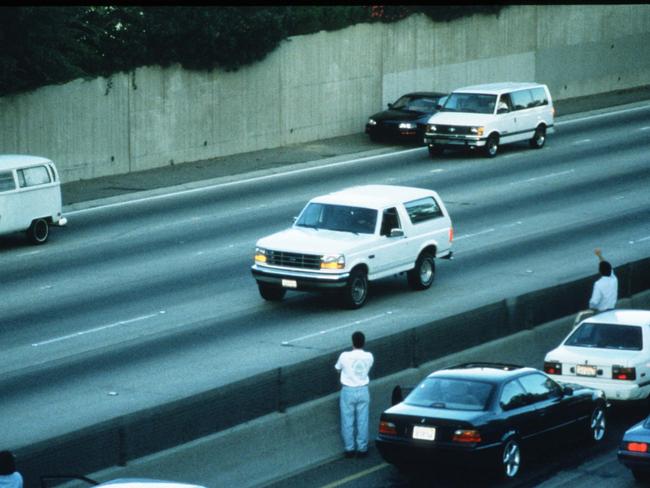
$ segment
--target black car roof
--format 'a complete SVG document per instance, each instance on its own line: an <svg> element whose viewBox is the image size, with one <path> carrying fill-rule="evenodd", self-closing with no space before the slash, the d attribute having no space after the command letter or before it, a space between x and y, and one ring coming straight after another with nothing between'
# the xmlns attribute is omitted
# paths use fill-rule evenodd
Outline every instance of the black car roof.
<svg viewBox="0 0 650 488"><path fill-rule="evenodd" d="M403 96L407 96L414 97L412 96L423 97L442 97L447 95L447 93L437 92L412 92L401 95Z"/></svg>
<svg viewBox="0 0 650 488"><path fill-rule="evenodd" d="M471 363L465 363L432 372L428 377L440 377L470 379L497 383L532 372L538 371L536 369L513 364L485 362L475 362Z"/></svg>

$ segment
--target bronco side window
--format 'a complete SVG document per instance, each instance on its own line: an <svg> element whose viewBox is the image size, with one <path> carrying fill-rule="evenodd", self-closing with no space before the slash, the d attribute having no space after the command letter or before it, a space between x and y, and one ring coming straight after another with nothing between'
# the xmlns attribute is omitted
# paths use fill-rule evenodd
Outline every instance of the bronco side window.
<svg viewBox="0 0 650 488"><path fill-rule="evenodd" d="M397 228L401 228L400 225L399 218L397 213L397 209L395 207L384 210L382 218L382 221L380 233L383 236L390 236L391 230Z"/></svg>

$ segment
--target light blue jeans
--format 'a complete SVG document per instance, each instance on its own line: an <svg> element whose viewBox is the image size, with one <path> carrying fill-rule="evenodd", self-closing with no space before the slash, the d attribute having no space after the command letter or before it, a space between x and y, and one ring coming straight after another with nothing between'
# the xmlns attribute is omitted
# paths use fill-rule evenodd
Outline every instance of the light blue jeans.
<svg viewBox="0 0 650 488"><path fill-rule="evenodd" d="M340 397L341 431L345 451L367 451L368 447L368 429L369 407L370 399L368 386L358 387L354 387L342 386Z"/></svg>

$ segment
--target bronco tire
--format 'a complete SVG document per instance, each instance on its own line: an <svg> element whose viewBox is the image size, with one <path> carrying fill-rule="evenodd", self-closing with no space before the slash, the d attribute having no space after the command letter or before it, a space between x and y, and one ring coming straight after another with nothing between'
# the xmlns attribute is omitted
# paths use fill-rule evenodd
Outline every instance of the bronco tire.
<svg viewBox="0 0 650 488"><path fill-rule="evenodd" d="M407 279L410 287L415 290L424 290L429 288L433 283L435 275L435 261L433 255L429 252L425 251L420 254L417 259L414 268L407 272Z"/></svg>
<svg viewBox="0 0 650 488"><path fill-rule="evenodd" d="M345 308L352 309L360 308L366 301L368 293L368 280L365 272L359 269L354 269L351 273L347 284L343 289L341 293L342 304Z"/></svg>

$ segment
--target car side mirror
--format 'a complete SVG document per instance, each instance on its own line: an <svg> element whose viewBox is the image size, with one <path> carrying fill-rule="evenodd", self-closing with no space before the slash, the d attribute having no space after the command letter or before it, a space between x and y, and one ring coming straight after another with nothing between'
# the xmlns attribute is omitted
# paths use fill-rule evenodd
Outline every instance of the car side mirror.
<svg viewBox="0 0 650 488"><path fill-rule="evenodd" d="M436 104L435 109L439 111L440 109L441 111L442 106L441 104Z"/></svg>
<svg viewBox="0 0 650 488"><path fill-rule="evenodd" d="M497 114L504 114L509 112L509 109L507 108L500 108L497 110Z"/></svg>
<svg viewBox="0 0 650 488"><path fill-rule="evenodd" d="M403 229L397 228L393 228L392 230L391 228L390 236L388 236L392 238L395 237L404 237L404 233Z"/></svg>
<svg viewBox="0 0 650 488"><path fill-rule="evenodd" d="M572 396L574 392L573 388L569 386L564 386L562 390L562 394L565 396Z"/></svg>
<svg viewBox="0 0 650 488"><path fill-rule="evenodd" d="M292 219L293 223L295 223L297 221L298 217L296 216L295 215Z"/></svg>

